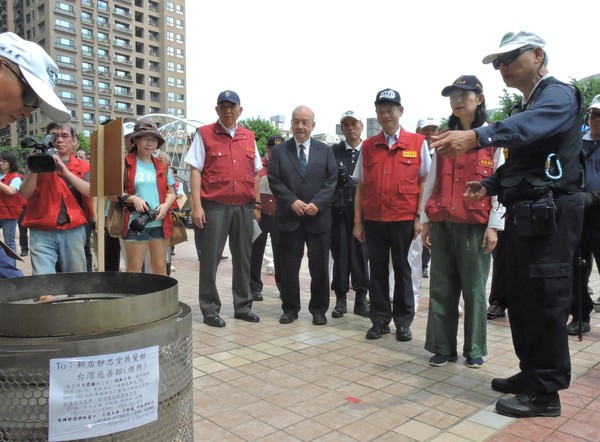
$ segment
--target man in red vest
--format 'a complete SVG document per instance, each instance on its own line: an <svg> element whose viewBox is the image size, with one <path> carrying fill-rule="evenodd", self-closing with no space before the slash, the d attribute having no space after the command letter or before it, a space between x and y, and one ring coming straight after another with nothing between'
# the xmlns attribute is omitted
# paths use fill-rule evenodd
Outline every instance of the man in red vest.
<svg viewBox="0 0 600 442"><path fill-rule="evenodd" d="M377 94L375 104L377 119L383 131L363 142L360 156L352 176L357 182L355 201L355 215L354 236L362 242L366 241L370 266L370 317L373 325L366 335L366 339L377 339L390 332L389 322L393 319L396 329L396 338L400 341L409 341L413 338L410 328L415 312L415 305L408 254L411 242L422 231L419 217L422 193L431 161L427 144L423 135L406 132L400 125L399 120L403 113L399 92L392 89L384 89ZM389 268L390 252L395 278L393 309L389 297Z"/></svg>
<svg viewBox="0 0 600 442"><path fill-rule="evenodd" d="M220 316L221 303L216 285L216 272L227 238L232 256L232 289L235 318L250 322L259 322L260 318L251 310L253 300L250 291L250 260L254 219L259 220L261 212L258 172L262 167L261 159L255 141L254 133L236 124L243 111L238 94L227 89L219 94L215 110L219 118L217 122L203 126L197 131L185 160L191 167L190 186L194 230L200 250L199 301L205 324L215 327L225 327L226 323Z"/></svg>
<svg viewBox="0 0 600 442"><path fill-rule="evenodd" d="M72 125L52 122L46 126L46 134L53 136L52 146L57 150L53 156L56 166L54 171L40 172L30 171L21 185L20 192L27 200L27 207L22 225L30 229L30 252L33 275L55 273L58 264L62 272L86 272L87 268L84 248L86 243L86 226L89 220L93 218L93 210L89 195L90 191L89 177L90 163L74 156L73 149L77 142L75 129Z"/></svg>

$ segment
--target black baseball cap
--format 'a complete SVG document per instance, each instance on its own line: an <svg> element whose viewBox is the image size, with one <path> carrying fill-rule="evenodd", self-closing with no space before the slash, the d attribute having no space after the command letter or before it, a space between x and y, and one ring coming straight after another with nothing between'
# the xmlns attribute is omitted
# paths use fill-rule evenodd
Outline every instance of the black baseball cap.
<svg viewBox="0 0 600 442"><path fill-rule="evenodd" d="M267 147L272 147L274 146L282 143L286 141L285 140L282 135L273 135L269 137L267 143Z"/></svg>
<svg viewBox="0 0 600 442"><path fill-rule="evenodd" d="M395 90L389 88L378 92L376 97L375 104L380 104L386 102L392 102L398 105L401 105L401 100L399 92Z"/></svg>
<svg viewBox="0 0 600 442"><path fill-rule="evenodd" d="M483 87L481 81L477 77L470 75L461 75L450 85L445 87L442 91L441 96L448 97L457 89L467 90L471 90L479 94L483 92Z"/></svg>

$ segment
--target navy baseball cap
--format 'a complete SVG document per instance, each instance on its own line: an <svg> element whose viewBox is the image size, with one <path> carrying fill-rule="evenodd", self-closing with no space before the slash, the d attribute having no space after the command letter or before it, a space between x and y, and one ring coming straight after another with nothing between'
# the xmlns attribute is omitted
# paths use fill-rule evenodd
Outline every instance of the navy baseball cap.
<svg viewBox="0 0 600 442"><path fill-rule="evenodd" d="M447 86L442 90L441 94L445 97L449 97L456 89L467 90L471 90L479 94L483 92L483 87L480 81L477 77L470 75L460 75L451 85Z"/></svg>
<svg viewBox="0 0 600 442"><path fill-rule="evenodd" d="M239 96L236 92L229 90L227 90L220 93L217 100L217 104L220 104L221 102L228 101L235 104L240 104L240 100Z"/></svg>
<svg viewBox="0 0 600 442"><path fill-rule="evenodd" d="M398 105L401 105L401 101L399 92L395 90L391 89L385 89L379 92L378 92L376 97L375 104L380 104L386 102L392 102Z"/></svg>

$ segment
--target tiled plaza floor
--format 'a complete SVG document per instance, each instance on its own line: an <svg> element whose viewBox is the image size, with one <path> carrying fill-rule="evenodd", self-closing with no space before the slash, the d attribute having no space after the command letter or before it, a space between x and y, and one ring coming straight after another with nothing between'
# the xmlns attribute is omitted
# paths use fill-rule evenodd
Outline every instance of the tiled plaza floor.
<svg viewBox="0 0 600 442"><path fill-rule="evenodd" d="M511 419L494 413L494 404L501 395L490 388L491 378L509 376L517 372L517 360L514 355L507 318L488 322L488 355L481 370L467 368L463 357L438 369L428 366L429 353L423 349L427 317L428 295L427 279L421 290L420 308L412 326L413 340L405 343L397 342L393 332L376 341L368 341L364 338L371 321L349 313L339 319L332 319L329 311L327 326L313 326L307 309L309 280L305 264L302 270L303 309L297 321L289 325L278 324L281 309L273 278L263 273L264 301L254 303L253 311L261 317L261 323L248 323L233 319L231 284L231 259L223 260L219 268L218 285L223 305L221 315L227 323L226 328L212 328L203 324L197 301L198 265L191 229L190 241L177 246L173 262L176 269L172 276L177 279L180 299L193 307L193 341L195 437L196 441L489 441L599 441L600 435L600 314L592 314L592 329L580 343L575 336L570 338L573 372L573 381L569 390L561 391L562 415L556 418ZM600 295L600 279L595 272L592 287ZM30 275L29 261L19 265Z"/></svg>

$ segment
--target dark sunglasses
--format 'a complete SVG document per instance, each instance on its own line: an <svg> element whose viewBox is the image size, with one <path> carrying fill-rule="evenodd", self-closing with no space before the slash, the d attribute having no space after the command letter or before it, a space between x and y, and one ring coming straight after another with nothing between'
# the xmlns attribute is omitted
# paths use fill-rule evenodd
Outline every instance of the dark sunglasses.
<svg viewBox="0 0 600 442"><path fill-rule="evenodd" d="M18 67L14 67L5 60L2 60L2 63L20 80L24 87L24 90L22 94L22 101L24 106L30 108L35 109L39 108L39 99L37 95L26 80L22 75Z"/></svg>
<svg viewBox="0 0 600 442"><path fill-rule="evenodd" d="M499 69L501 64L507 66L513 62L523 53L535 49L532 47L524 47L509 52L501 55L492 61L492 65L495 70Z"/></svg>

